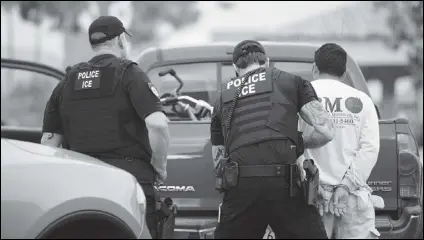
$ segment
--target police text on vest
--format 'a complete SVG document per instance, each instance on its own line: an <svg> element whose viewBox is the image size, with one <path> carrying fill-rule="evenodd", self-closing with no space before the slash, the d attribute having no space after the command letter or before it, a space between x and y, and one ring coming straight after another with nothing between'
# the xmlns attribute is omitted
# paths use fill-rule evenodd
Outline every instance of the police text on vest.
<svg viewBox="0 0 424 240"><path fill-rule="evenodd" d="M91 88L92 86L92 80L84 80L86 81L82 81L82 88Z"/></svg>
<svg viewBox="0 0 424 240"><path fill-rule="evenodd" d="M226 83L222 84L222 101L225 103L229 102L233 100L235 95L240 91L239 99L246 97L252 96L269 92L273 91L273 83L267 77L267 72L259 72L261 73L256 73L252 75L247 79L243 78L239 79L240 78L233 79ZM245 83L241 86L244 79Z"/></svg>
<svg viewBox="0 0 424 240"><path fill-rule="evenodd" d="M255 84L250 84L248 85L243 87L241 91L241 96L243 96L249 94L255 93Z"/></svg>
<svg viewBox="0 0 424 240"><path fill-rule="evenodd" d="M263 73L256 74L249 76L249 77L246 83L245 83L247 86L243 87L242 92L245 87L250 86L248 85L253 85L252 89L254 90L254 84L261 81L265 81L266 79L266 74L265 72L261 72ZM239 87L244 79L245 78L240 79L238 78L233 80L232 80L227 83L227 89L230 89L231 86L238 87Z"/></svg>
<svg viewBox="0 0 424 240"><path fill-rule="evenodd" d="M95 78L99 76L99 70L95 70L93 71L79 72L78 75L78 79L84 79Z"/></svg>
<svg viewBox="0 0 424 240"><path fill-rule="evenodd" d="M75 84L75 90L95 89L99 88L100 87L100 83L101 71L99 70L89 70L91 71L87 71L79 72L77 74L77 78Z"/></svg>

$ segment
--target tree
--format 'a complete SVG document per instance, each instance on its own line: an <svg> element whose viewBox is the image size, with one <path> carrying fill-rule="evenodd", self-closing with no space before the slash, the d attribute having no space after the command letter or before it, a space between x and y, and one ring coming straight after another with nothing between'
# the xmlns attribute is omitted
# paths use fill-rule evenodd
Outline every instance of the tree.
<svg viewBox="0 0 424 240"><path fill-rule="evenodd" d="M423 67L423 1L378 1L374 3L377 9L385 9L389 14L387 20L387 24L392 30L392 38L393 42L392 45L395 49L403 45L407 47L409 51L409 64L411 73L415 78L416 89L417 93L418 116L421 121L421 130L416 137L422 146L423 137L422 130L422 109Z"/></svg>
<svg viewBox="0 0 424 240"><path fill-rule="evenodd" d="M134 41L147 41L155 39L155 29L162 23L169 23L174 29L178 29L188 24L196 21L199 16L199 12L193 1L137 1L133 2L136 13L130 31L134 32Z"/></svg>
<svg viewBox="0 0 424 240"><path fill-rule="evenodd" d="M374 3L376 8L380 10L385 9L389 14L387 20L388 25L392 31L392 47L396 49L401 46L407 46L409 53L409 64L411 69L411 73L416 77L417 90L423 85L423 1L376 1Z"/></svg>
<svg viewBox="0 0 424 240"><path fill-rule="evenodd" d="M134 11L134 16L133 23L129 30L133 33L133 40L137 42L143 42L155 39L155 30L159 24L164 23L170 24L175 29L179 29L188 24L195 22L198 18L200 14L196 6L195 1L133 1ZM60 29L69 32L80 32L82 29L78 22L78 16L88 5L88 1L8 1L7 5L19 5L22 18L39 25L45 15L56 19L54 28ZM107 15L107 7L113 1L98 1L101 15ZM223 9L227 9L232 7L233 3L223 2L218 5Z"/></svg>

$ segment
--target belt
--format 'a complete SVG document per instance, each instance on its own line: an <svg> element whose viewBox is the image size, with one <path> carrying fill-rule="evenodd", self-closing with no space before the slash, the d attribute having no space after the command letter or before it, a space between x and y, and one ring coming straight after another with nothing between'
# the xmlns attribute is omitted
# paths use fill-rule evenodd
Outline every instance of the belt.
<svg viewBox="0 0 424 240"><path fill-rule="evenodd" d="M298 169L297 165L284 164L280 164L278 165L255 165L243 166L239 166L239 177L289 177L294 176L299 172Z"/></svg>

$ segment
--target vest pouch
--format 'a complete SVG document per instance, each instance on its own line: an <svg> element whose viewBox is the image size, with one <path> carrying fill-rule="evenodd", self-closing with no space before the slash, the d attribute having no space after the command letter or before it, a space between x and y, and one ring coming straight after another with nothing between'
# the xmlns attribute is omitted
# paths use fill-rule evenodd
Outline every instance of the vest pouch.
<svg viewBox="0 0 424 240"><path fill-rule="evenodd" d="M229 190L233 188L238 185L239 170L238 163L232 161L228 159L221 159L219 164L216 169L216 182L215 189L221 193Z"/></svg>
<svg viewBox="0 0 424 240"><path fill-rule="evenodd" d="M215 184L215 188L219 193L225 192L226 188L225 190L223 183L224 165L227 164L228 160L228 158L224 158L219 160L218 164L215 169L216 177Z"/></svg>
<svg viewBox="0 0 424 240"><path fill-rule="evenodd" d="M296 153L297 157L303 154L303 147L302 133L298 131L298 119L297 112L293 104L281 102L284 99L274 99L276 98L280 98L282 94L275 94L272 104L273 105L272 110L269 115L268 121L265 125L268 129L273 130L268 134L271 136L277 136L273 139L290 139L296 147Z"/></svg>
<svg viewBox="0 0 424 240"><path fill-rule="evenodd" d="M224 165L223 180L223 185L224 189L229 190L237 186L238 184L239 172L239 168L238 163L230 160Z"/></svg>
<svg viewBox="0 0 424 240"><path fill-rule="evenodd" d="M118 124L119 120L117 115L112 115L108 106L98 106L95 112L90 108L85 108L75 109L75 114L69 117L69 122L71 141L71 149L80 152L93 153L105 151L125 146L125 144L121 139L122 134Z"/></svg>

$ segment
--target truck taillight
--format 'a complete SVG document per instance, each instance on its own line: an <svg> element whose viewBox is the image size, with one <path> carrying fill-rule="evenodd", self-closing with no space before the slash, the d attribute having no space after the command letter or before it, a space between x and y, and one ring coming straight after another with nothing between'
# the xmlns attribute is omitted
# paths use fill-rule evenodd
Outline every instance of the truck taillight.
<svg viewBox="0 0 424 240"><path fill-rule="evenodd" d="M421 175L420 160L417 146L413 137L409 134L399 133L397 136L398 155L399 173L399 192L400 198L405 199L416 199L420 197L421 181Z"/></svg>

